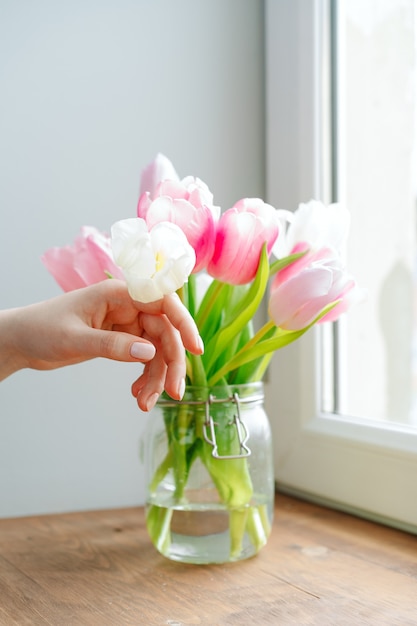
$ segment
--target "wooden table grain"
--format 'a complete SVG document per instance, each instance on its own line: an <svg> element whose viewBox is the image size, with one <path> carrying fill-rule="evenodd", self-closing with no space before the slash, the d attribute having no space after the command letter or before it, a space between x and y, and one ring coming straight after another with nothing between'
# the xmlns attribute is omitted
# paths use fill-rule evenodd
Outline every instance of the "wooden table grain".
<svg viewBox="0 0 417 626"><path fill-rule="evenodd" d="M155 625L175 626L190 625L296 625L311 624L335 626L377 625L404 626L417 624L417 537L281 495L277 495L274 528L269 543L257 556L247 561L222 565L198 566L172 562L157 554L146 535L143 508L135 508L0 520L0 625L17 625L90 626Z"/></svg>

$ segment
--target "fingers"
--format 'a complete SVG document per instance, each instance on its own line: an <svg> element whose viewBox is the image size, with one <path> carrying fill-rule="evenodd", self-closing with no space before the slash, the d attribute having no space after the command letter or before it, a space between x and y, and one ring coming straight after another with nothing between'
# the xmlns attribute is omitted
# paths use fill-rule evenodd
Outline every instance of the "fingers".
<svg viewBox="0 0 417 626"><path fill-rule="evenodd" d="M145 304L136 303L144 313L157 314L165 314L170 322L179 332L181 336L182 342L185 348L194 354L202 354L204 351L204 346L196 325L194 320L189 312L183 304L177 294L173 293L156 302Z"/></svg>
<svg viewBox="0 0 417 626"><path fill-rule="evenodd" d="M154 359L145 366L143 374L132 384L132 394L136 397L139 408L144 411L150 411L156 403L160 395L164 389L166 377L167 367L162 357L157 353Z"/></svg>
<svg viewBox="0 0 417 626"><path fill-rule="evenodd" d="M90 306L83 321L92 328L90 334L83 337L79 346L83 353L91 357L98 356L121 361L139 361L146 364L143 373L132 386L132 392L142 410L149 411L154 405L164 389L173 399L181 400L185 389L186 363L185 349L198 356L205 350L195 322L177 294L171 294L156 302L144 304L139 302L134 303L127 294L124 284L115 284L106 290L107 301L101 292L97 296L99 303L107 302L106 306Z"/></svg>
<svg viewBox="0 0 417 626"><path fill-rule="evenodd" d="M81 332L77 333L77 339L73 338L72 349L76 348L77 342L84 355L90 358L100 357L118 361L131 362L139 361L145 363L153 359L156 353L156 348L151 342L128 333L122 332L93 329L83 327Z"/></svg>
<svg viewBox="0 0 417 626"><path fill-rule="evenodd" d="M154 405L164 389L173 398L179 400L183 397L185 389L186 361L185 352L180 333L169 321L167 316L142 313L141 318L145 336L157 347L156 355L146 366L144 372L132 386L132 393L137 399L139 407L143 410L149 411Z"/></svg>
<svg viewBox="0 0 417 626"><path fill-rule="evenodd" d="M161 393L163 389L172 397L176 399L181 399L183 395L185 387L186 363L185 352L180 333L170 322L164 315L156 316L143 313L142 322L146 337L150 339L157 347L157 355L147 369L146 391L150 393L155 392Z"/></svg>

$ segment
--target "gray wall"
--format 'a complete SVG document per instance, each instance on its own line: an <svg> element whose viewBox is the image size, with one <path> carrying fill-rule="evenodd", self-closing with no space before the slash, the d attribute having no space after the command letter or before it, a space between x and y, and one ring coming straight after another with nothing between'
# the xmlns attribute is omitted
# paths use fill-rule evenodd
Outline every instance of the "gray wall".
<svg viewBox="0 0 417 626"><path fill-rule="evenodd" d="M8 308L51 297L61 292L39 260L45 248L70 242L84 223L107 230L115 220L135 215L140 172L159 150L171 158L180 175L195 174L207 182L223 209L242 196L264 196L263 2L259 0L75 0L67 3L50 0L0 0L0 256L3 273L0 308ZM136 365L96 361L51 372L20 371L0 384L0 516L133 505L143 501L144 487L138 453L140 435L146 419L130 395L130 385L139 373Z"/></svg>

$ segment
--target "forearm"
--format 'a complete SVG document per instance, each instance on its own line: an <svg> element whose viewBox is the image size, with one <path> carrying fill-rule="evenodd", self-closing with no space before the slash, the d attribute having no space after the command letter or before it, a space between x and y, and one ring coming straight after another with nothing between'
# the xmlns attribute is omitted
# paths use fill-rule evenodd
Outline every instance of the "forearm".
<svg viewBox="0 0 417 626"><path fill-rule="evenodd" d="M11 309L0 311L0 382L15 372L25 367L25 362L23 356L17 347L16 339L17 325L19 314L17 309Z"/></svg>

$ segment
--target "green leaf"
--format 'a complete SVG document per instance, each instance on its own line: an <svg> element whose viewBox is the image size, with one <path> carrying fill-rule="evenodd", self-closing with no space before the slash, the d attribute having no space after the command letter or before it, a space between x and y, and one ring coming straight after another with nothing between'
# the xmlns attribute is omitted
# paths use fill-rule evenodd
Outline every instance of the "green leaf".
<svg viewBox="0 0 417 626"><path fill-rule="evenodd" d="M196 315L195 320L202 338L206 345L219 329L222 325L230 296L230 292L233 287L226 283L222 283L218 281L213 281L208 290L205 297L202 302Z"/></svg>
<svg viewBox="0 0 417 626"><path fill-rule="evenodd" d="M261 357L270 352L274 352L280 349L299 338L310 328L308 327L298 331L281 331L281 333L273 338L265 340L255 345L251 348L242 350L226 363L215 373L208 379L208 385L211 386L215 385L218 379L227 375L228 372L237 368L245 364Z"/></svg>
<svg viewBox="0 0 417 626"><path fill-rule="evenodd" d="M326 306L314 320L309 325L302 329L294 331L277 328L273 337L268 338L250 346L246 346L216 372L209 377L207 383L210 386L216 385L217 381L225 376L231 371L264 355L282 348L291 343L299 338L313 326L333 308L338 304L339 300Z"/></svg>
<svg viewBox="0 0 417 626"><path fill-rule="evenodd" d="M207 375L212 371L216 361L222 361L223 356L231 342L243 329L254 316L264 295L269 276L269 267L267 251L265 245L262 250L256 276L250 287L239 302L233 308L235 312L235 317L221 327L209 341L205 348L206 359L205 364Z"/></svg>
<svg viewBox="0 0 417 626"><path fill-rule="evenodd" d="M202 329L210 316L214 304L218 299L222 290L228 287L228 283L223 283L217 280L213 280L206 291L198 309L195 315L195 320L198 327Z"/></svg>
<svg viewBox="0 0 417 626"><path fill-rule="evenodd" d="M229 383L240 384L258 381L262 379L263 374L267 367L272 356L272 354L268 353L241 366L231 373L232 377L229 376ZM272 326L264 336L263 339L271 338L276 333L276 327Z"/></svg>

